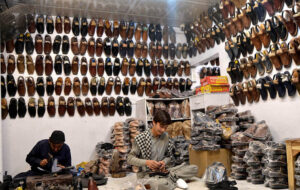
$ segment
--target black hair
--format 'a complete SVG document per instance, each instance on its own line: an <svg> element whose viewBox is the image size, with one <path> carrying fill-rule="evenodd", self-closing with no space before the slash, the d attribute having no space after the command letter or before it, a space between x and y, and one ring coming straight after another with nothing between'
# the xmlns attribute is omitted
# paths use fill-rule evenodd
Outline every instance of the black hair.
<svg viewBox="0 0 300 190"><path fill-rule="evenodd" d="M171 118L168 112L164 110L160 109L156 109L158 110L155 110L155 112L153 120L156 124L158 122L163 125L167 125L171 124Z"/></svg>
<svg viewBox="0 0 300 190"><path fill-rule="evenodd" d="M61 144L65 142L65 136L63 132L58 130L54 130L49 139L51 143L56 144Z"/></svg>

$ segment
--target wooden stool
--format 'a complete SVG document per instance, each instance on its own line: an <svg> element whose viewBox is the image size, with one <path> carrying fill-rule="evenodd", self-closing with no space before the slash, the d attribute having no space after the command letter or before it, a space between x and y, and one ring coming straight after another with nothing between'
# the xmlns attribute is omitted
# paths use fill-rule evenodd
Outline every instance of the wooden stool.
<svg viewBox="0 0 300 190"><path fill-rule="evenodd" d="M286 151L287 157L288 173L288 177L289 189L291 190L295 190L295 179L294 177L295 173L294 168L295 170L295 162L297 154L300 153L300 139L288 139L290 140L286 140Z"/></svg>

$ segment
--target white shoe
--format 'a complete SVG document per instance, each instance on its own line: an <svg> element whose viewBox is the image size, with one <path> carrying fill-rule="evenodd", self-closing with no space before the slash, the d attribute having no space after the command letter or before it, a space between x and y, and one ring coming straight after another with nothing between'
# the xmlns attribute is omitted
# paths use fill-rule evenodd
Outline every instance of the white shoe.
<svg viewBox="0 0 300 190"><path fill-rule="evenodd" d="M183 189L187 189L188 187L188 185L183 179L179 178L176 182L177 187Z"/></svg>

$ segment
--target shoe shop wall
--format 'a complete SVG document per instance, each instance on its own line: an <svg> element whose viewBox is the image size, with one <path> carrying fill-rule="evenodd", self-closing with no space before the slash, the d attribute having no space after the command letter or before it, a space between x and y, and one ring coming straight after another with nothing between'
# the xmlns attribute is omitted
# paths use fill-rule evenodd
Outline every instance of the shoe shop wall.
<svg viewBox="0 0 300 190"><path fill-rule="evenodd" d="M7 171L12 175L29 170L29 165L25 162L26 156L34 145L41 139L48 139L53 130L62 130L66 136L66 143L71 147L72 160L72 164L75 165L83 161L88 161L94 158L95 154L94 149L97 143L103 141L110 142L110 138L111 128L115 122L124 121L130 117L135 117L135 102L142 98L146 98L145 92L141 97L137 93L131 94L129 89L128 96L124 94L122 88L120 94L116 94L112 85L112 92L109 96L106 91L101 95L92 95L88 87L86 91L87 95L80 94L76 96L72 87L75 82L74 80L77 76L80 80L79 92L80 87L83 83L82 78L87 77L89 86L92 81L92 76L89 70L90 64L89 45L89 39L93 37L89 35L85 35L86 42L81 42L82 36L78 30L79 34L76 36L78 40L77 44L71 43L71 39L75 36L72 30L67 35L64 31L59 34L55 28L52 34L47 33L47 29L45 27L40 39L35 37L39 34L38 30L30 34L35 44L42 39L41 47L47 47L46 34L50 37L52 43L56 38L58 34L62 40L59 52L55 54L51 49L49 54L52 59L52 71L51 75L55 91L51 93L54 101L47 102L50 97L51 97L45 87L52 83L46 80L47 75L43 72L39 76L37 72L29 73L29 68L26 67L24 72L20 73L17 67L12 72L16 85L20 76L24 77L25 95L21 96L17 93L13 96L9 96L6 91L7 107L11 104L11 99L16 98L17 102L23 96L25 102L26 114L22 119L19 115L24 115L24 109L21 110L19 102L19 112L13 120L9 112L6 118L1 123L2 135L3 171ZM97 117L95 114L89 115L87 108L85 113L83 106L88 107L95 102L88 103L84 101L88 97L92 101L95 96L100 103L103 97L114 97L116 100L118 96L128 97L132 104L132 111L131 116L124 115L120 116L116 110L113 116L109 114L103 117L103 110ZM81 43L86 43L87 49L81 54L76 55L79 59L78 63L79 73L75 74L69 70L69 75L65 74L65 70L68 65L74 63L73 58L75 56L72 51L73 45L79 46ZM37 80L38 77L43 77L45 90L44 96L38 96L37 88L32 92L28 86L33 81L28 77L33 77L34 86L41 84ZM69 112L73 110L68 108L65 114L62 118L59 114L64 111L58 108L60 104L66 104L71 106L71 102L67 102L69 97L74 98L75 110L74 116L69 116ZM56 55L70 59L61 61L63 65L62 74L57 74L55 67L55 59ZM137 85L142 83L141 78L148 78L143 71L141 77L135 73L131 76L123 76L120 70L119 77L122 85L125 77L129 77L129 79L136 77L137 81ZM174 28L176 35L176 43L185 43L186 41L184 34L179 28ZM68 76L73 84L69 87L72 89L69 95L64 94L65 80ZM6 64L10 56L14 56L16 66L18 55L14 52L8 54L5 49L3 53ZM67 54L62 52L64 38L69 38L69 50ZM112 57L110 62L114 65L116 58L105 54L105 49L103 46L103 52L101 56L107 66L106 57ZM42 108L43 102L37 101L41 97L44 99L45 112L43 117L39 117L39 113L38 108ZM85 57L87 61L87 73L83 75L82 66L82 57ZM35 49L31 55L34 64L38 55ZM105 69L104 76L106 83L109 77ZM45 73L47 70L47 66L51 61L45 60ZM101 38L103 42L107 35L104 32ZM93 35L95 42L98 37L95 31ZM171 78L187 78L187 76L178 77L177 75ZM96 75L98 85L101 77ZM62 89L60 96L55 92ZM27 59L25 50L21 53ZM87 87L81 86L81 93ZM72 26L73 17L70 16L70 22ZM94 56L98 64L99 56ZM83 102L77 102L76 98L80 98ZM6 82L7 78L6 73L3 75ZM30 60L24 61L27 66ZM152 82L155 76L150 75ZM64 95L65 101L59 98ZM151 42L148 37L147 46ZM121 63L123 59L118 54ZM62 81L56 79L62 76ZM121 42L120 35L117 42ZM163 63L167 60L162 57ZM187 59L180 58L180 60L186 61ZM152 60L148 54L147 59ZM52 16L54 21L57 16ZM86 19L89 24L91 19ZM34 21L36 21L37 15L35 15ZM42 53L45 59L47 55ZM138 59L134 56L136 63ZM165 79L169 78L164 74ZM80 112L85 116L80 116ZM135 36L133 39L135 45ZM116 76L112 75L115 80ZM54 43L52 45L54 49Z"/></svg>
<svg viewBox="0 0 300 190"><path fill-rule="evenodd" d="M300 91L296 91L295 96L289 96L286 87L284 87L284 92L286 89L285 97L279 97L278 90L274 92L277 94L274 99L270 98L270 93L268 92L268 96L266 100L262 100L261 96L258 102L249 103L247 100L244 106L240 102L238 107L239 111L251 110L257 121L265 120L268 124L275 141L283 141L288 138L299 138L300 108L299 110L300 102ZM232 81L227 72L228 65L231 61L228 54L225 49L225 44L228 40L226 38L225 42L221 42L218 46L215 42L214 46L197 57L190 59L192 67L197 65L197 70L199 71L203 64L212 59L210 58L219 56L220 62L221 75L224 75L228 77L230 85L233 86ZM265 78L267 76L274 80L273 76L278 73L282 74L287 71L288 71L292 77L292 73L295 68L299 69L299 65L296 65L294 59L290 67L282 66L282 69L277 69L273 66L272 72L268 73L263 65L262 68L265 69L264 73L259 74L259 68L255 77L247 79L243 78L242 83L253 79L257 80L261 78ZM278 48L282 49L284 42L288 43L293 38L300 37L299 29L297 35L293 36L289 33L286 40L279 39L279 44L283 44ZM270 51L268 47L263 46L259 52L255 47L253 53L247 54L246 58L252 55L255 60L255 54L264 50ZM292 10L291 7L287 7L286 2L284 4L283 10ZM244 31L249 31L256 26L251 23L250 29L244 29ZM230 39L233 41L233 46L237 44L232 35ZM241 59L245 56L241 55L239 58L233 60L238 60L241 64ZM267 11L265 20L271 19ZM277 12L274 16L281 16L282 12ZM258 25L266 23L258 21ZM290 78L284 82L290 82ZM271 40L270 46L273 44ZM206 66L210 66L209 62ZM281 23L283 25L282 20ZM269 51L269 55L271 55Z"/></svg>

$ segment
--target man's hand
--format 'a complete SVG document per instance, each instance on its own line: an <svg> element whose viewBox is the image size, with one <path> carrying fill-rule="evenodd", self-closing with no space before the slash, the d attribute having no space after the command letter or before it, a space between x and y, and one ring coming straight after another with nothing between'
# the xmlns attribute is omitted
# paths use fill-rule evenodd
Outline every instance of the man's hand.
<svg viewBox="0 0 300 190"><path fill-rule="evenodd" d="M57 166L63 169L64 168L66 167L60 164L57 164Z"/></svg>
<svg viewBox="0 0 300 190"><path fill-rule="evenodd" d="M146 164L150 169L154 171L155 170L159 168L160 166L159 162L158 162L154 160L148 160L147 159Z"/></svg>
<svg viewBox="0 0 300 190"><path fill-rule="evenodd" d="M160 164L159 170L163 172L165 171L165 163L166 162L162 161L157 162Z"/></svg>
<svg viewBox="0 0 300 190"><path fill-rule="evenodd" d="M40 166L44 166L48 164L48 160L46 159L44 159L40 161Z"/></svg>

